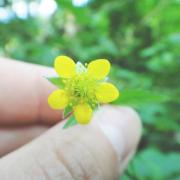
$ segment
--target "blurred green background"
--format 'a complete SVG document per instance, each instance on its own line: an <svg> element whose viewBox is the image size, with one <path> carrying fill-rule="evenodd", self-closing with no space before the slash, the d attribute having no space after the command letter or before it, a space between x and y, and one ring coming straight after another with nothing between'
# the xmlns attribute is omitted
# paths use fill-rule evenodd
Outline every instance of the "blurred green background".
<svg viewBox="0 0 180 180"><path fill-rule="evenodd" d="M0 55L28 62L50 66L52 66L54 58L58 55L64 54L83 62L99 58L107 58L112 62L113 66L111 73L111 78L119 87L122 93L122 98L118 103L127 104L134 106L140 114L143 122L143 136L137 152L121 179L154 180L176 180L180 179L180 128L179 124L180 116L180 47L180 0L91 0L0 0ZM162 95L168 97L163 100Z"/></svg>

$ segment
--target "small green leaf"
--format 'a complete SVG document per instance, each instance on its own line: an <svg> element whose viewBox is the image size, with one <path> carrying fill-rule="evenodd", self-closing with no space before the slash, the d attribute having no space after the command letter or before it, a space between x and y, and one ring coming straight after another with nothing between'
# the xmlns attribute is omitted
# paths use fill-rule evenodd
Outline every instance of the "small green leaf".
<svg viewBox="0 0 180 180"><path fill-rule="evenodd" d="M63 88L64 87L64 83L61 81L63 80L58 77L46 77L47 81L48 80L53 84L59 88Z"/></svg>
<svg viewBox="0 0 180 180"><path fill-rule="evenodd" d="M64 110L63 115L64 119L69 113L71 113L73 109L71 108L73 107L68 105Z"/></svg>
<svg viewBox="0 0 180 180"><path fill-rule="evenodd" d="M137 108L138 107L145 105L145 104L160 103L164 102L169 100L169 97L166 95L165 95L155 92L144 90L136 89L134 89L129 90L125 90L121 91L120 97L115 101L112 104L122 105L121 104L125 105L129 105Z"/></svg>
<svg viewBox="0 0 180 180"><path fill-rule="evenodd" d="M67 121L63 127L63 129L66 129L77 124L77 122L74 116L70 116L70 117Z"/></svg>

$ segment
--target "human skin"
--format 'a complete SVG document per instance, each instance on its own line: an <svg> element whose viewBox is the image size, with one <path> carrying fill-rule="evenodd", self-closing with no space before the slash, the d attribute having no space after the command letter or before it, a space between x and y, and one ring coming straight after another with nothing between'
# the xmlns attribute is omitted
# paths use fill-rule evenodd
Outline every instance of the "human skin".
<svg viewBox="0 0 180 180"><path fill-rule="evenodd" d="M116 180L122 173L130 159L133 155L135 151L141 135L141 125L140 120L136 112L132 109L128 107L122 107L106 105L102 106L94 115L90 124L86 125L77 125L68 129L62 129L64 122L62 119L62 111L51 110L47 103L47 97L56 87L49 83L43 76L50 76L55 74L54 70L51 68L20 62L3 58L0 58L0 157L0 179L7 180L52 180L56 179L69 180L74 179L81 180Z"/></svg>

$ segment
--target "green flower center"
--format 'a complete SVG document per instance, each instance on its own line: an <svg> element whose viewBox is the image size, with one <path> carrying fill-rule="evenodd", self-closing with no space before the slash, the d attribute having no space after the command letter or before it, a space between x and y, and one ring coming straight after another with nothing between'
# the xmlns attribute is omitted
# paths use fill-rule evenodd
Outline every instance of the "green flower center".
<svg viewBox="0 0 180 180"><path fill-rule="evenodd" d="M70 95L71 99L71 103L76 104L80 102L84 102L88 103L91 107L93 107L97 106L97 102L98 103L95 95L96 89L98 85L98 81L89 77L87 73L82 73L80 74L79 74L70 79L66 80L65 81L65 88L69 95Z"/></svg>

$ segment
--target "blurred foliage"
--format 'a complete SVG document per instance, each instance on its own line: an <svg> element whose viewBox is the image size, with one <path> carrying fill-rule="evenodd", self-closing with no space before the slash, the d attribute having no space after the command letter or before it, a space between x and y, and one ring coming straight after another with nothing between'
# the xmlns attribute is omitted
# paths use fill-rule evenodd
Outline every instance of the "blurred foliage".
<svg viewBox="0 0 180 180"><path fill-rule="evenodd" d="M180 149L180 130L179 126L180 114L179 107L180 109L180 80L179 76L180 64L180 24L179 22L180 0L143 0L139 1L131 0L89 0L88 3L80 7L74 6L71 0L56 0L57 8L55 12L48 18L43 18L39 16L35 16L28 12L26 18L19 18L12 7L15 0L1 0L0 5L11 13L11 18L5 21L0 21L0 54L6 56L28 62L52 66L54 57L60 54L65 54L77 60L85 61L100 58L105 58L110 59L114 66L111 72L112 81L116 82L121 90L122 98L118 100L123 104L129 104L136 107L142 118L144 128L143 135L137 154L130 164L122 179L136 179L140 180L149 179L169 179L174 180L180 178L180 155L178 154ZM24 1L29 5L32 1Z"/></svg>

